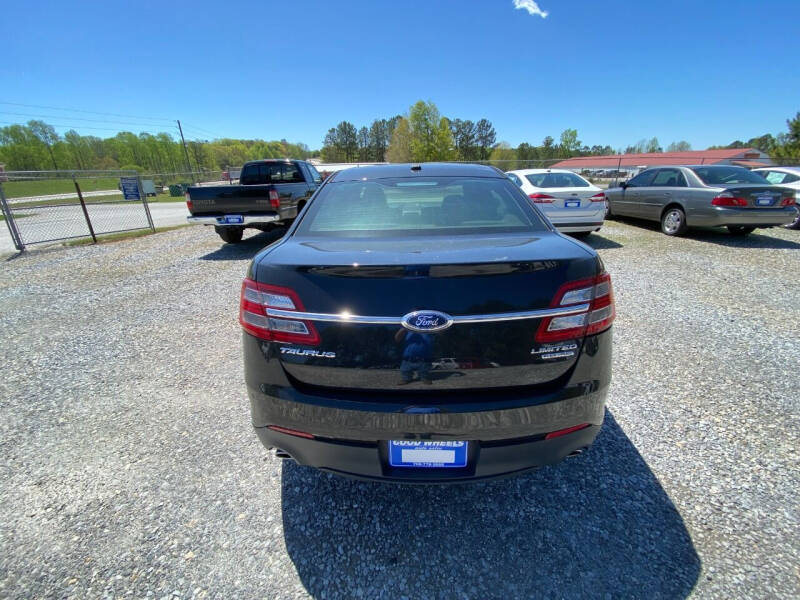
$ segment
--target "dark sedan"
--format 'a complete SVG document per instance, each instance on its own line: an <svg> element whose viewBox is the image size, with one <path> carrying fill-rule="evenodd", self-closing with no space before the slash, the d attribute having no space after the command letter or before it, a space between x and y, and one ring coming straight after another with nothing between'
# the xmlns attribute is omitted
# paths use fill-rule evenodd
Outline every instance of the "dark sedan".
<svg viewBox="0 0 800 600"><path fill-rule="evenodd" d="M696 226L726 226L732 235L747 235L757 228L765 228L791 223L796 214L794 190L773 185L763 177L742 167L722 165L700 165L696 166L671 166L646 169L618 187L608 189L605 194L608 203L607 216L628 216L660 222L662 232L670 236L681 235Z"/></svg>
<svg viewBox="0 0 800 600"><path fill-rule="evenodd" d="M283 238L260 252L252 262L242 288L240 315L243 334L245 375L254 426L263 444L284 458L352 477L413 482L455 482L515 474L577 454L592 444L603 422L605 399L611 376L611 326L615 313L610 277L594 249L557 232L514 184L498 169L478 165L427 164L365 167L338 172L326 180ZM445 370L433 368L444 361L454 366Z"/></svg>

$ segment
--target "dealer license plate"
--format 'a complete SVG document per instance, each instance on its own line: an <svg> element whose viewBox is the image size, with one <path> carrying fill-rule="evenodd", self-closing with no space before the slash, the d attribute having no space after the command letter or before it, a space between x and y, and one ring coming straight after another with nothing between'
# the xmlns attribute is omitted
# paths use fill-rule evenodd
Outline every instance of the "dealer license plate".
<svg viewBox="0 0 800 600"><path fill-rule="evenodd" d="M221 224L243 224L243 216L239 215L226 215L221 217L217 217L217 222Z"/></svg>
<svg viewBox="0 0 800 600"><path fill-rule="evenodd" d="M403 441L389 441L389 462L392 467L436 468L465 467L467 463L467 455L468 441Z"/></svg>

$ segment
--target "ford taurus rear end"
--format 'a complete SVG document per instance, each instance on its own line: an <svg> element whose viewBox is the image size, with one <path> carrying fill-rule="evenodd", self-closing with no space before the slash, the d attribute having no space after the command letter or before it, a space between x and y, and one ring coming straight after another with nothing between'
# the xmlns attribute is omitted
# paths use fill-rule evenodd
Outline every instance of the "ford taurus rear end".
<svg viewBox="0 0 800 600"><path fill-rule="evenodd" d="M244 331L245 374L254 426L264 445L303 464L353 477L410 482L454 482L510 475L555 462L589 447L601 427L610 375L611 327L615 314L611 279L595 251L556 232L503 173L487 166L426 164L420 166L396 165L345 170L328 179L284 238L255 257L242 287L240 321Z"/></svg>

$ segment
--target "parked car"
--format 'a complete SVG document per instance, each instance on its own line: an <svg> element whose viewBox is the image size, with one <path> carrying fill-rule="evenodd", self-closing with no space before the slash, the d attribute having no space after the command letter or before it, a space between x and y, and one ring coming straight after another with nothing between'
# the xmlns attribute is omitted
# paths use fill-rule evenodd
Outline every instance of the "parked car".
<svg viewBox="0 0 800 600"><path fill-rule="evenodd" d="M560 231L574 234L579 237L587 236L593 231L598 231L602 226L605 214L605 198L603 190L572 171L553 169L526 169L507 172L508 177L518 185L533 203L537 204L542 211Z"/></svg>
<svg viewBox="0 0 800 600"><path fill-rule="evenodd" d="M188 209L191 215L187 218L189 222L215 226L216 231L226 243L236 243L242 240L244 228L253 228L265 231L277 226L288 224L295 218L323 180L312 164L303 161L284 159L268 159L249 162L243 166L239 178L239 185L207 186L193 186L188 188L185 195Z"/></svg>
<svg viewBox="0 0 800 600"><path fill-rule="evenodd" d="M282 239L255 255L242 286L240 321L243 328L244 371L255 430L265 446L274 449L278 456L340 474L369 479L421 482L453 482L514 474L560 460L589 446L601 428L611 372L611 325L616 315L610 278L595 250L557 233L538 208L499 170L487 166L460 164L394 165L350 168L331 175ZM460 377L431 378L431 367L451 362L472 364Z"/></svg>
<svg viewBox="0 0 800 600"><path fill-rule="evenodd" d="M762 176L773 185L778 185L791 188L795 190L795 218L791 223L784 225L788 229L800 229L800 205L797 204L800 202L800 167L769 167L765 168L752 169L756 173Z"/></svg>
<svg viewBox="0 0 800 600"><path fill-rule="evenodd" d="M796 216L794 190L772 185L759 174L738 166L716 165L669 166L646 169L628 181L606 191L609 216L625 216L660 221L662 233L672 236L685 234L691 226L726 226L732 235L747 235L758 227L765 228L790 223Z"/></svg>

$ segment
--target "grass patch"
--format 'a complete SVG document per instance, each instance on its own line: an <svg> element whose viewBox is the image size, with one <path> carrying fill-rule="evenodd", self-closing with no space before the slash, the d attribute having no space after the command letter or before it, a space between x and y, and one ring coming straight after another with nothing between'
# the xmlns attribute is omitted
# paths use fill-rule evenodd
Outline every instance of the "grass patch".
<svg viewBox="0 0 800 600"><path fill-rule="evenodd" d="M75 193L75 187L72 179L60 178L62 179L52 179L21 181L9 181L3 183L3 189L7 198L12 198L67 193ZM119 177L108 177L104 178L77 179L82 192L97 191L113 189L117 189L119 184Z"/></svg>
<svg viewBox="0 0 800 600"><path fill-rule="evenodd" d="M142 237L154 234L150 229L132 231L107 234L97 234L97 244L116 242L117 241ZM63 246L75 246L90 245L94 244L91 237L63 242ZM156 227L155 233L165 232L192 226L190 223L172 226Z"/></svg>
<svg viewBox="0 0 800 600"><path fill-rule="evenodd" d="M9 205L15 208L26 208L30 207L80 204L79 199L77 197L64 199L18 202L17 201ZM97 203L112 202L121 203L125 202L133 204L140 202L138 200L124 201L122 195L118 194L84 198L84 202L88 205ZM171 197L167 194L163 194L155 197L147 197L148 204L156 203L185 202L184 196Z"/></svg>
<svg viewBox="0 0 800 600"><path fill-rule="evenodd" d="M14 214L14 220L34 216L37 214L35 213L26 213L22 214ZM5 221L5 215L0 214L0 222Z"/></svg>

